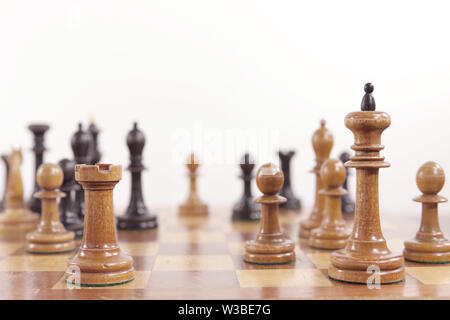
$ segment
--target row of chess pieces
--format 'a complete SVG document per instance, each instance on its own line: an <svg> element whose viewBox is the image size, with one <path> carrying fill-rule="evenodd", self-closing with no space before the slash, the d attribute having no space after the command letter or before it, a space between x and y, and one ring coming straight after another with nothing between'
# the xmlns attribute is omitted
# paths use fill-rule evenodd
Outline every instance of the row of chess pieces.
<svg viewBox="0 0 450 320"><path fill-rule="evenodd" d="M390 251L382 234L378 206L378 169L390 166L379 153L384 147L380 144L382 132L391 125L388 113L376 111L372 84L366 84L360 112L352 112L345 117L345 124L355 135L355 143L351 148L357 152L344 164L339 160L329 158L333 143L333 136L323 120L311 139L316 156L316 165L313 170L316 178L316 187L314 207L309 217L300 222L299 237L307 240L310 246L319 249L333 250L328 275L332 279L353 283L366 283L371 274L367 272L368 268L377 267L380 284L404 281L404 259L422 263L450 263L450 243L439 228L437 204L448 200L438 194L445 182L444 170L436 162L427 162L419 168L416 179L417 185L423 194L415 199L423 205L421 225L415 238L406 242L403 254L394 253ZM0 231L10 232L26 231L26 251L33 253L51 253L66 252L74 249L75 231L65 228L59 217L57 199L62 198L60 206L64 206L65 193L58 190L63 190L66 171L73 174L72 178L82 187L76 189L82 200L83 216L73 215L84 227L80 249L68 262L66 281L72 279L72 270L82 272L79 284L89 286L123 284L134 279L133 259L124 253L118 247L112 200L113 187L122 179L122 166L107 164L69 164L68 160L59 164L42 163L37 170L36 180L39 190L33 195L42 202L40 221L37 213L32 213L24 202L20 172L22 157L20 150L13 150L8 157L9 170L7 186L7 195L4 212L0 216ZM287 238L281 229L279 221L279 208L290 201L280 194L286 180L290 180L287 170L269 162L259 167L256 174L256 184L263 195L253 199L250 190L253 166L247 153L241 164L245 186L243 199L234 208L233 218L260 219L260 229L255 239L246 243L243 260L248 263L271 265L295 263L295 242ZM135 125L127 140L131 153L131 162L129 169L132 175L134 195L126 214L117 218L117 228L129 229L157 227L156 217L146 210L140 187L142 164L143 135ZM187 200L179 206L179 215L184 216L208 216L208 206L201 201L197 193L196 182L199 161L193 153L188 156L187 165L189 170L190 190ZM342 186L346 177L346 167L357 169L356 190L357 200L353 230L348 230L342 216L342 197L348 193ZM295 197L291 197L291 203L297 204Z"/></svg>

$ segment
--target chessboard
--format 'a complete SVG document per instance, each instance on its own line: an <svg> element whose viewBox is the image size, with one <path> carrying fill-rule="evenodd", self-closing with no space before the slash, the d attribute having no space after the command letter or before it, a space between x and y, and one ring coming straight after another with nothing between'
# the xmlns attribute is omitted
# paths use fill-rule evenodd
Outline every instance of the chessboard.
<svg viewBox="0 0 450 320"><path fill-rule="evenodd" d="M406 278L403 282L370 289L365 285L343 283L329 279L327 275L330 251L310 248L306 241L297 239L299 221L307 217L310 212L281 211L280 218L283 230L287 236L296 241L296 262L291 264L268 266L245 263L242 259L245 240L254 239L259 227L259 222L231 222L231 210L223 208L211 208L209 217L203 218L178 217L176 210L157 210L159 225L158 229L143 231L118 231L120 248L134 257L135 280L122 285L90 288L83 287L68 288L63 279L67 260L75 253L55 254L31 254L25 252L23 241L1 241L0 246L0 299L411 299L450 298L450 265L440 264L421 264L406 261ZM414 237L420 223L420 212L403 215L393 215L386 212L381 215L383 232L390 249L398 252L403 250L403 241ZM444 213L440 222L444 233L449 234L450 220ZM344 216L350 227L352 223L352 216Z"/></svg>

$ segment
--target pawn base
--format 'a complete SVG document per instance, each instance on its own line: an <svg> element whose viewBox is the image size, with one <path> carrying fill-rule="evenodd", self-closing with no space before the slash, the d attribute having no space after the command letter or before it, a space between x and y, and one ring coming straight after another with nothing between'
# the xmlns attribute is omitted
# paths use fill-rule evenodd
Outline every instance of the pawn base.
<svg viewBox="0 0 450 320"><path fill-rule="evenodd" d="M75 243L73 240L75 236L73 232L68 231L49 233L40 232L39 229L26 235L26 240L25 251L32 253L60 253L67 252L71 251L75 249Z"/></svg>
<svg viewBox="0 0 450 320"><path fill-rule="evenodd" d="M299 236L300 238L309 239L312 230L317 228L320 227L320 221L315 221L310 219L306 219L308 220L305 220L300 223Z"/></svg>
<svg viewBox="0 0 450 320"><path fill-rule="evenodd" d="M8 209L2 214L0 214L0 231L6 231L6 232L10 231L15 232L13 231L23 232L30 231L36 229L39 221L39 215L31 212L26 208L20 208L18 209Z"/></svg>
<svg viewBox="0 0 450 320"><path fill-rule="evenodd" d="M398 283L404 281L405 275L405 270L403 266L399 268L391 270L381 270L376 276L374 271L369 272L366 270L361 270L341 269L331 265L328 270L328 277L333 280L345 282L350 283L367 285L384 284L393 284Z"/></svg>
<svg viewBox="0 0 450 320"><path fill-rule="evenodd" d="M179 210L179 215L182 216L207 216L208 214L208 209L207 205L200 203L186 203L188 204L184 204L180 205Z"/></svg>
<svg viewBox="0 0 450 320"><path fill-rule="evenodd" d="M27 243L25 247L25 251L31 253L64 253L73 251L75 248L75 244L74 240L66 243Z"/></svg>
<svg viewBox="0 0 450 320"><path fill-rule="evenodd" d="M321 249L341 249L345 248L348 239L350 235L350 231L346 230L347 229L341 227L337 228L319 227L319 228L312 230L310 236L308 243L310 247Z"/></svg>
<svg viewBox="0 0 450 320"><path fill-rule="evenodd" d="M421 263L450 263L450 241L443 239L440 241L427 242L418 240L419 239L414 239L409 241L405 241L405 248L403 253L406 260Z"/></svg>
<svg viewBox="0 0 450 320"><path fill-rule="evenodd" d="M157 221L157 217L154 215L149 215L135 216L125 215L123 216L117 217L117 228L121 230L137 230L152 229L157 228L158 224Z"/></svg>
<svg viewBox="0 0 450 320"><path fill-rule="evenodd" d="M286 239L281 242L260 242L256 240L248 241L245 246L246 252L243 258L244 262L256 264L272 265L275 264L286 264L290 263L295 262L296 257L294 249L295 249L295 244L290 240Z"/></svg>

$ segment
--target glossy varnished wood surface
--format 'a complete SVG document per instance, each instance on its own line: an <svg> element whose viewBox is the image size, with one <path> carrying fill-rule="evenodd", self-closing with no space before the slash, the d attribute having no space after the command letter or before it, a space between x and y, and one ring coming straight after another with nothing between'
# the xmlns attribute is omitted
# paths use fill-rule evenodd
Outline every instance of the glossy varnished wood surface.
<svg viewBox="0 0 450 320"><path fill-rule="evenodd" d="M212 208L209 217L194 218L178 217L177 209L158 208L160 222L159 229L142 231L118 231L120 248L134 257L136 280L127 284L113 287L68 289L62 281L68 258L74 253L58 255L35 255L26 253L22 242L0 242L0 299L7 299L415 299L450 298L450 265L435 265L406 262L406 282L383 286L379 289L370 289L366 286L337 282L327 278L330 251L311 249L305 240L298 240L298 228L300 220L308 216L310 208L305 208L303 213L284 212L280 214L282 228L290 238L296 241L296 262L288 265L266 266L247 264L242 261L245 240L254 239L259 227L259 222L231 223L231 208ZM420 223L420 210L403 215L392 216L392 212L382 210L381 221L384 234L392 251L402 252L404 240L414 236ZM450 234L450 215L444 205L441 212L441 227L444 233Z"/></svg>

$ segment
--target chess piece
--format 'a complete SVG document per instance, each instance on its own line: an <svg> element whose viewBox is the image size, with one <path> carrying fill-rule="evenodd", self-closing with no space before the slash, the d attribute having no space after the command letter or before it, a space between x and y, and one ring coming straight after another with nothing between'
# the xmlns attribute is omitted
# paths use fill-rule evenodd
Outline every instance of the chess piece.
<svg viewBox="0 0 450 320"><path fill-rule="evenodd" d="M43 162L43 155L46 149L44 143L44 136L46 132L50 127L45 124L33 124L28 126L28 129L33 133L34 139L34 145L32 149L35 155L35 168L33 177L34 183L34 189L33 193L29 202L28 203L29 209L33 212L40 214L41 212L41 201L33 196L33 194L39 191L39 188L37 183L36 178L37 171L39 167Z"/></svg>
<svg viewBox="0 0 450 320"><path fill-rule="evenodd" d="M378 177L380 168L386 168L391 165L384 161L384 157L379 154L384 147L381 143L381 133L390 126L391 121L389 115L383 112L375 111L375 101L371 94L373 90L373 84L367 83L364 88L366 93L361 104L361 111L349 113L345 118L345 125L354 133L355 143L351 148L355 150L355 154L345 166L351 168L356 168L356 204L353 231L347 242L346 247L331 254L331 264L328 270L329 277L333 279L353 283L365 284L373 278L380 284L395 283L403 280L405 275L404 260L401 254L392 253L388 248L381 229L379 210ZM372 273L376 269L376 276Z"/></svg>
<svg viewBox="0 0 450 320"><path fill-rule="evenodd" d="M315 174L316 182L314 207L309 217L305 220L301 221L300 225L299 236L302 238L309 238L311 230L319 227L322 222L325 198L324 195L319 192L324 187L320 175L320 169L324 161L328 159L333 145L334 139L330 130L325 127L326 123L325 120L321 120L319 129L314 132L312 139L312 143L316 157L316 166L310 171Z"/></svg>
<svg viewBox="0 0 450 320"><path fill-rule="evenodd" d="M5 166L5 179L3 195L2 199L0 202L0 212L3 212L5 207L7 190L8 178L9 173L8 156L6 155L1 155L1 157Z"/></svg>
<svg viewBox="0 0 450 320"><path fill-rule="evenodd" d="M279 194L287 199L286 203L281 203L278 207L287 209L300 210L301 208L301 204L300 199L296 197L293 191L291 184L291 178L290 165L291 159L295 154L295 150L285 152L281 151L278 152L281 168L283 172L285 178L283 186Z"/></svg>
<svg viewBox="0 0 450 320"><path fill-rule="evenodd" d="M59 214L61 222L67 230L74 232L76 238L80 238L83 233L83 221L79 217L73 210L73 195L75 188L75 161L67 159L63 159L58 163L61 168L63 173L63 182L59 189L66 195L60 199L59 210Z"/></svg>
<svg viewBox="0 0 450 320"><path fill-rule="evenodd" d="M345 168L341 161L334 159L328 159L323 164L320 171L320 176L325 188L319 191L319 193L325 196L325 201L324 216L320 227L312 230L309 240L309 244L311 247L323 249L340 249L345 247L347 240L350 235L350 231L346 228L345 223L342 217L341 206L341 197L348 192L341 187L341 186L345 180L346 174Z"/></svg>
<svg viewBox="0 0 450 320"><path fill-rule="evenodd" d="M91 136L91 142L89 147L88 156L88 164L90 164L94 165L100 162L101 158L101 154L99 150L98 149L98 135L100 131L96 125L95 124L93 118L91 118L90 123L88 127L88 132Z"/></svg>
<svg viewBox="0 0 450 320"><path fill-rule="evenodd" d="M31 232L26 235L26 241L25 251L32 253L60 253L74 250L75 246L74 240L75 234L70 231L66 231L59 219L57 198L65 197L65 193L59 191L57 188L60 187L63 181L63 173L61 169L57 164L45 163L38 168L37 175L37 183L42 190L34 194L35 197L42 200L42 205L41 220L36 230Z"/></svg>
<svg viewBox="0 0 450 320"><path fill-rule="evenodd" d="M4 212L0 216L0 230L5 231L19 231L19 232L32 230L36 228L39 219L39 215L30 211L25 203L23 199L23 187L20 169L22 161L22 153L20 149L13 149L8 157L9 171L7 189L7 193Z"/></svg>
<svg viewBox="0 0 450 320"><path fill-rule="evenodd" d="M253 202L253 198L251 188L251 184L253 177L252 171L253 171L255 165L253 160L250 156L249 153L245 153L241 160L240 167L242 171L241 177L244 183L244 192L242 196L238 202L234 205L233 209L232 220L236 221L243 220L249 220L251 221L260 219L260 206Z"/></svg>
<svg viewBox="0 0 450 320"><path fill-rule="evenodd" d="M420 190L423 194L413 199L414 201L422 203L422 215L421 224L415 238L405 242L404 256L406 260L422 263L450 263L450 241L447 240L440 228L438 216L438 203L448 202L446 198L437 194L445 184L445 174L441 166L435 162L430 161L422 165L419 169L416 176L416 183Z"/></svg>
<svg viewBox="0 0 450 320"><path fill-rule="evenodd" d="M89 160L89 150L92 143L92 139L90 134L83 130L81 123L78 123L78 130L74 134L71 139L71 146L73 151L75 163L78 164L88 164ZM84 192L82 188L79 184L76 184L74 205L73 206L73 210L82 221L84 218Z"/></svg>
<svg viewBox="0 0 450 320"><path fill-rule="evenodd" d="M198 160L194 153L191 153L188 158L186 166L187 166L189 171L190 185L190 190L189 195L185 203L181 204L179 208L179 215L184 216L204 216L208 215L208 208L206 204L202 203L197 193L197 183L196 185L197 172L196 172L199 166Z"/></svg>
<svg viewBox="0 0 450 320"><path fill-rule="evenodd" d="M138 129L136 121L132 130L128 134L127 139L127 143L130 153L130 160L131 162L128 169L131 173L132 180L130 201L127 209L124 215L117 218L118 222L116 226L120 229L148 229L157 227L157 218L155 214L150 213L146 206L143 198L142 189L141 176L142 172L145 168L142 162L142 155L145 144L145 135Z"/></svg>
<svg viewBox="0 0 450 320"><path fill-rule="evenodd" d="M348 191L348 186L349 168L345 168L346 174L345 181L344 179L343 187L347 192L348 193L342 195L341 198L341 209L343 213L349 213L354 214L355 204L350 195ZM347 152L342 152L339 158L341 162L345 164L347 162L350 160L350 154Z"/></svg>
<svg viewBox="0 0 450 320"><path fill-rule="evenodd" d="M278 205L286 201L286 198L279 196L278 193L282 187L284 180L283 172L274 164L268 163L261 166L256 173L256 179L257 185L263 196L257 197L254 201L261 204L261 214L260 229L255 240L248 241L245 246L246 253L244 254L243 261L250 263L267 265L280 264L285 264L295 262L295 243L285 237L281 231L279 219Z"/></svg>
<svg viewBox="0 0 450 320"><path fill-rule="evenodd" d="M73 284L74 279L76 285L87 286L108 286L122 284L134 280L133 258L121 252L118 244L113 211L113 187L121 180L122 170L120 165L103 164L89 165L80 165L76 164L75 178L82 186L85 191L85 214L83 238L79 249L73 258L68 261L68 267L65 273L65 282ZM78 271L76 275L71 272Z"/></svg>

